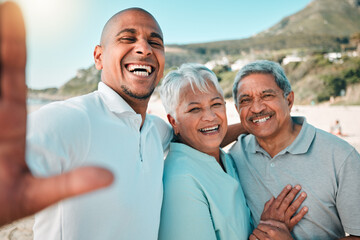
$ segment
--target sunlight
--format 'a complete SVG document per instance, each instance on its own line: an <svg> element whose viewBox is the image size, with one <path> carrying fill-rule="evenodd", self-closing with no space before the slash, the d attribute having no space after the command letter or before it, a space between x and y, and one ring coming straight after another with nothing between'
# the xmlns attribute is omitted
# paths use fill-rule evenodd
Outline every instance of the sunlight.
<svg viewBox="0 0 360 240"><path fill-rule="evenodd" d="M15 0L22 8L27 27L31 33L41 37L46 37L48 42L52 38L50 37L56 38L60 36L67 31L73 27L74 23L79 17L82 13L80 6L82 1L60 0Z"/></svg>

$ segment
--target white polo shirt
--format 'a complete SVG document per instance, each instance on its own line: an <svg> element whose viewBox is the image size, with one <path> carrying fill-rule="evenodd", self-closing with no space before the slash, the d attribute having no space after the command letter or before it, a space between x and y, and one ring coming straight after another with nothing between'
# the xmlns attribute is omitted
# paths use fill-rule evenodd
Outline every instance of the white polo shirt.
<svg viewBox="0 0 360 240"><path fill-rule="evenodd" d="M106 167L114 173L115 179L114 183L108 188L60 202L44 210L36 215L34 229L34 239L70 240L110 239L157 239L160 219L160 214L163 192L162 182L163 170L163 156L172 136L171 127L158 117L147 115L140 131L141 115L135 113L133 109L114 91L100 81L97 91L86 95L59 102L49 104L29 116L27 142L27 162L32 172L38 176L49 176L62 173L81 166L93 165Z"/></svg>

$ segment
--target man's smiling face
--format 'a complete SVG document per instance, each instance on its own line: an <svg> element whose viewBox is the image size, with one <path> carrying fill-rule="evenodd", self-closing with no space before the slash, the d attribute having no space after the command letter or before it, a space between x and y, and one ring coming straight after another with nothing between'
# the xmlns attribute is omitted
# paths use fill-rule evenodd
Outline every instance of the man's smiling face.
<svg viewBox="0 0 360 240"><path fill-rule="evenodd" d="M101 46L97 46L94 52L94 56L97 69L102 70L102 81L122 96L125 100L148 99L151 95L159 81L163 75L165 61L164 46L162 34L160 27L153 17L146 12L140 9L130 9L119 13L110 20L105 27L102 35Z"/></svg>
<svg viewBox="0 0 360 240"><path fill-rule="evenodd" d="M276 84L274 76L270 74L254 73L243 78L238 85L237 101L238 105L237 109L242 123L245 129L259 139L274 139L285 131L286 131L287 123L291 120L290 112L293 101L292 99L293 95L292 91L287 97L284 97L284 93Z"/></svg>

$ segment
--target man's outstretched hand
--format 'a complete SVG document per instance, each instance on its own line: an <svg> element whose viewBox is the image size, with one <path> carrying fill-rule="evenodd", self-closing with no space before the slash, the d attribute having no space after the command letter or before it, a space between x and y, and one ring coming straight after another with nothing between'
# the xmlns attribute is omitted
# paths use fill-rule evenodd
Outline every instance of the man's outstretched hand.
<svg viewBox="0 0 360 240"><path fill-rule="evenodd" d="M0 226L15 220L34 213L62 199L81 194L110 185L113 180L113 175L109 171L102 168L94 167L83 167L61 175L49 178L36 178L32 176L25 162L26 110L26 88L25 81L26 49L25 28L23 18L20 10L16 4L10 2L6 2L0 5Z"/></svg>

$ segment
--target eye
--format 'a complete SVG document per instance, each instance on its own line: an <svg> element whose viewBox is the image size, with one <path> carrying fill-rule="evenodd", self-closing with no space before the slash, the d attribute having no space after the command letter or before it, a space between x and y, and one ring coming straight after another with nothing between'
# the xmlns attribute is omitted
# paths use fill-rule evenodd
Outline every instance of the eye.
<svg viewBox="0 0 360 240"><path fill-rule="evenodd" d="M250 102L252 100L249 98L244 98L240 99L239 103L241 104L245 104Z"/></svg>
<svg viewBox="0 0 360 240"><path fill-rule="evenodd" d="M158 48L162 48L163 46L163 44L161 42L152 40L148 42L150 43L149 44L154 47Z"/></svg>
<svg viewBox="0 0 360 240"><path fill-rule="evenodd" d="M263 99L268 100L274 97L274 95L272 94L264 94L262 97Z"/></svg>
<svg viewBox="0 0 360 240"><path fill-rule="evenodd" d="M193 108L192 108L187 112L192 113L196 113L200 112L201 109L197 107Z"/></svg>
<svg viewBox="0 0 360 240"><path fill-rule="evenodd" d="M211 105L214 107L220 107L224 104L222 103L218 102Z"/></svg>
<svg viewBox="0 0 360 240"><path fill-rule="evenodd" d="M122 37L118 40L120 40L120 42L127 43L134 43L136 40L136 38L132 37Z"/></svg>

